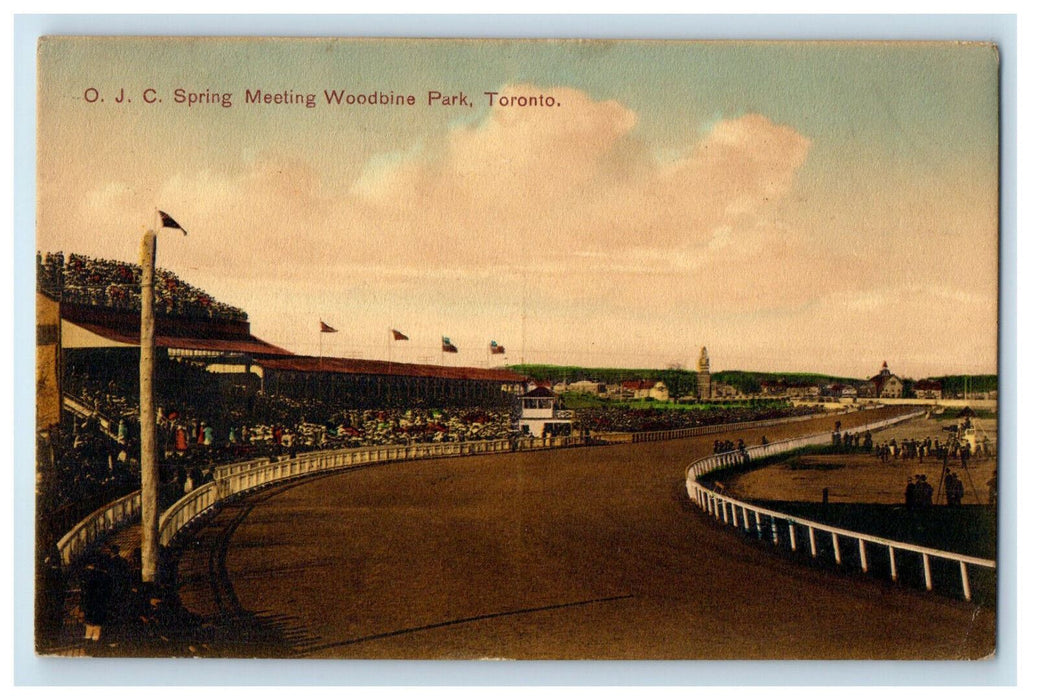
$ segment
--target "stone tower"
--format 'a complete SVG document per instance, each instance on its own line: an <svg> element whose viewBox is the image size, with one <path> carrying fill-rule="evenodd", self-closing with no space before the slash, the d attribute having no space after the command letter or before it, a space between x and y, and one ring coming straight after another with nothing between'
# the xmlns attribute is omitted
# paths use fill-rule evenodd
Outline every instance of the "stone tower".
<svg viewBox="0 0 1038 700"><path fill-rule="evenodd" d="M697 397L700 399L707 399L711 398L711 387L710 364L708 353L706 347L702 347L700 355L697 364Z"/></svg>

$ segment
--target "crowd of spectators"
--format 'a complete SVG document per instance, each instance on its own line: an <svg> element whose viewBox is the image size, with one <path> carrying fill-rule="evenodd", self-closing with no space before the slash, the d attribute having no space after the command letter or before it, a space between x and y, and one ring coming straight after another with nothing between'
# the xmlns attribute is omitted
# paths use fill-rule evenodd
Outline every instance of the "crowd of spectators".
<svg viewBox="0 0 1038 700"><path fill-rule="evenodd" d="M39 504L40 510L60 522L59 528L69 526L99 507L139 487L140 473L138 460L139 448L136 439L129 439L123 444L114 441L101 429L98 418L91 416L86 418L68 417L61 426L51 431L46 446L53 482L41 486L41 497L45 500Z"/></svg>
<svg viewBox="0 0 1038 700"><path fill-rule="evenodd" d="M630 432L671 430L729 423L763 420L821 413L824 409L817 406L772 405L765 407L723 407L700 410L685 410L648 408L644 409L632 409L620 407L599 407L574 410L574 428L581 431L588 430L599 432Z"/></svg>
<svg viewBox="0 0 1038 700"><path fill-rule="evenodd" d="M221 463L270 456L294 455L309 451L358 447L500 439L507 438L512 430L510 413L506 410L445 408L435 409L342 410L326 415L325 419L276 420L268 422L244 419L235 422L226 417L203 419L185 416L175 411L159 415L159 445L165 460L176 467L209 466ZM270 404L278 398L260 397Z"/></svg>
<svg viewBox="0 0 1038 700"><path fill-rule="evenodd" d="M140 266L120 261L90 257L73 253L66 258L62 252L49 253L37 253L37 282L40 289L67 302L127 311L140 311ZM203 290L189 284L170 271L157 267L155 275L155 313L164 315L198 319L247 320L247 314L241 309L218 301Z"/></svg>
<svg viewBox="0 0 1038 700"><path fill-rule="evenodd" d="M358 410L342 408L317 399L305 399L220 389L211 374L191 363L168 360L160 363L157 387L157 446L161 481L177 496L211 479L216 465L254 459L289 457L309 451L374 446L507 439L514 428L509 409L454 408ZM90 361L78 360L66 375L64 390L86 411L87 415L66 414L64 423L49 436L48 453L53 455L54 484L47 489L42 511L54 514L66 528L102 505L139 488L139 412L136 374L123 363L106 362L99 356Z"/></svg>

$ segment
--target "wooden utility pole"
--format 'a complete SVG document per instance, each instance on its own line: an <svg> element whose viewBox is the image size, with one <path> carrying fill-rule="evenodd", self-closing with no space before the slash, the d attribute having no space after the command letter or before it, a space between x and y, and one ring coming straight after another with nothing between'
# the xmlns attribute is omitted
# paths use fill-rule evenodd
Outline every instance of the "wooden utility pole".
<svg viewBox="0 0 1038 700"><path fill-rule="evenodd" d="M153 386L155 341L154 336L154 281L156 246L156 232L148 229L142 237L140 251L141 285L140 372L140 409L141 533L142 581L154 583L158 567L159 547L158 521L159 517L159 506L158 502L159 480L156 450L156 423Z"/></svg>

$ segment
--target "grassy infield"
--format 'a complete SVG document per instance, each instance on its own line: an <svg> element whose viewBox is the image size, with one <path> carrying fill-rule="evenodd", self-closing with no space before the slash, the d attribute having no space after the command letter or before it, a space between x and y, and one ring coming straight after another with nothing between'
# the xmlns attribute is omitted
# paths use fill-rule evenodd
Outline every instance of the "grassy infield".
<svg viewBox="0 0 1038 700"><path fill-rule="evenodd" d="M985 505L966 505L951 507L941 504L922 509L910 509L902 505L868 504L833 504L775 501L753 501L756 505L797 517L853 531L930 548L994 560L997 553L997 508ZM993 572L970 566L970 581L975 601L985 605L995 605L995 577ZM934 560L932 564L936 588L954 597L961 597L957 565ZM830 447L818 447L754 462L751 466L728 469L711 473L710 480L726 481L736 474L787 460L798 454L832 454ZM897 558L898 577L901 582L920 582L924 579L920 556L904 554ZM869 545L867 552L870 574L888 580L890 576L887 548ZM847 542L840 546L844 567L854 571L860 569L856 544ZM833 556L830 539L822 536L819 541L819 560L832 562ZM783 525L780 529L783 550L789 550L787 529ZM796 557L811 562L802 541ZM977 488L986 496L986 486L977 483Z"/></svg>

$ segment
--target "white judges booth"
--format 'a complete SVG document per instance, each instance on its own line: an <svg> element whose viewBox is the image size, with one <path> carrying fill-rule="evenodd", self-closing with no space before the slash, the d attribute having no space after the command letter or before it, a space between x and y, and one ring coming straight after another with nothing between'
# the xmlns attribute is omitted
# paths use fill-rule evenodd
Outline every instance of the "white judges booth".
<svg viewBox="0 0 1038 700"><path fill-rule="evenodd" d="M536 437L570 435L572 430L572 411L558 409L558 397L550 390L544 387L538 387L520 397L521 413L519 424L520 432L525 435Z"/></svg>

